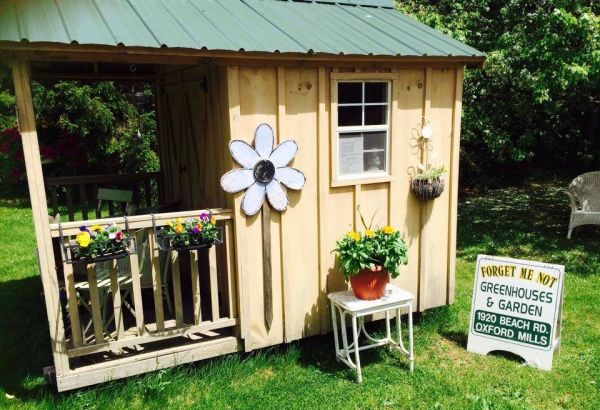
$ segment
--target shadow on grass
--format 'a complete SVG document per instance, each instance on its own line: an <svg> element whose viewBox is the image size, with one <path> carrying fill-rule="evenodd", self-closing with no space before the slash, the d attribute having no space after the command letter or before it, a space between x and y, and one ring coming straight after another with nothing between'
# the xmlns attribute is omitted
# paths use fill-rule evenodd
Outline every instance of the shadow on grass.
<svg viewBox="0 0 600 410"><path fill-rule="evenodd" d="M42 377L42 368L52 364L52 358L50 352L50 343L41 282L38 276L23 279L0 282L0 321L4 330L0 335L0 387L10 393L26 399L35 397L48 388Z"/></svg>
<svg viewBox="0 0 600 410"><path fill-rule="evenodd" d="M565 265L567 273L585 276L592 274L600 270L600 230L596 227L583 227L576 229L572 241L566 238L568 222L570 215L570 204L564 188L567 184L564 180L541 184L529 183L522 187L513 187L488 190L486 193L462 198L459 204L458 229L458 255L469 260L475 260L478 254L486 254L519 258L524 258Z"/></svg>

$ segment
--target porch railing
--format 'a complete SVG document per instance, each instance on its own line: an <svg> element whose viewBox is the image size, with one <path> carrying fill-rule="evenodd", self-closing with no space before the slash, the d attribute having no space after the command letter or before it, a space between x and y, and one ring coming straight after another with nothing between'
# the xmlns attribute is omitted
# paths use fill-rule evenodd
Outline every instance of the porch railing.
<svg viewBox="0 0 600 410"><path fill-rule="evenodd" d="M223 243L209 248L182 252L170 251L161 255L153 229L152 214L127 217L127 225L137 239L138 252L129 255L126 276L121 272L124 264L114 261L87 265L85 270L77 268L81 265L62 262L65 294L63 308L65 312L67 352L72 369L82 365L71 361L93 355L96 368L99 361L109 362L115 358L114 353L138 355L140 350L152 351L181 348L182 342L195 342L236 335L238 316L233 229L233 214L231 210L217 209L211 211L217 225L223 228ZM80 221L49 225L52 237L67 240L72 239L79 231ZM193 217L207 210L154 214L156 227L165 226L171 219ZM85 225L114 223L124 226L124 217L87 221ZM170 318L164 308L164 302L167 292L174 305L174 314ZM180 337L175 346L165 347L165 343L154 344ZM170 267L169 286L165 285L165 267ZM102 268L108 271L104 278L100 279ZM111 298L102 298L101 292L108 292ZM62 278L55 278L60 283Z"/></svg>
<svg viewBox="0 0 600 410"><path fill-rule="evenodd" d="M133 191L133 203L137 204L140 208L153 206L157 200L161 204L162 182L162 175L160 172L125 174L88 175L82 176L52 177L44 179L53 216L60 213L61 207L65 207L69 222L75 220L78 209L81 209L82 220L88 220L91 212L97 219L102 216L96 212L98 188L107 188L125 189ZM109 202L109 214L113 214L113 204Z"/></svg>

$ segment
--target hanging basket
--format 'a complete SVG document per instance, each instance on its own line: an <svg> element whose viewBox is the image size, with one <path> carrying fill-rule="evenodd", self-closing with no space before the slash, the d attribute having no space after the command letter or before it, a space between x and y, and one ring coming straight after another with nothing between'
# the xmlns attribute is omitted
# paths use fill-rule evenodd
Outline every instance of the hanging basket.
<svg viewBox="0 0 600 410"><path fill-rule="evenodd" d="M445 185L444 180L440 177L432 179L425 179L413 178L411 182L411 190L414 196L418 199L422 201L427 201L432 200L439 197L444 190Z"/></svg>

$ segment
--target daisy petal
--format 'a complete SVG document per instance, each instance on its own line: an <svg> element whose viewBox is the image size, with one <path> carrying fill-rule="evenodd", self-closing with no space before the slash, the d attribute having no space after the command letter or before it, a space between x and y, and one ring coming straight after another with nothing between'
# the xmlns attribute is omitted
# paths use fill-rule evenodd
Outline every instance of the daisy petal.
<svg viewBox="0 0 600 410"><path fill-rule="evenodd" d="M261 158L267 159L270 155L273 150L274 140L274 134L272 128L267 124L263 123L258 126L255 132L255 140L254 144L257 152Z"/></svg>
<svg viewBox="0 0 600 410"><path fill-rule="evenodd" d="M249 216L255 215L261 208L264 200L265 192L265 183L256 182L245 192L241 207L245 214Z"/></svg>
<svg viewBox="0 0 600 410"><path fill-rule="evenodd" d="M290 189L298 190L302 188L306 181L304 174L300 171L294 168L286 167L282 167L276 169L274 178Z"/></svg>
<svg viewBox="0 0 600 410"><path fill-rule="evenodd" d="M287 208L288 204L288 198L286 193L281 186L279 182L274 180L267 184L266 190L268 199L270 204L278 211L283 211Z"/></svg>
<svg viewBox="0 0 600 410"><path fill-rule="evenodd" d="M260 158L258 153L247 143L243 141L239 140L234 140L230 142L229 147L232 156L236 162L240 165L245 168L252 169L256 163Z"/></svg>
<svg viewBox="0 0 600 410"><path fill-rule="evenodd" d="M253 170L249 169L233 169L222 176L220 183L224 191L231 193L235 193L243 190L247 188L255 182L253 174Z"/></svg>
<svg viewBox="0 0 600 410"><path fill-rule="evenodd" d="M298 151L298 147L295 141L291 140L285 140L274 149L269 158L273 163L277 167L285 167L294 157Z"/></svg>

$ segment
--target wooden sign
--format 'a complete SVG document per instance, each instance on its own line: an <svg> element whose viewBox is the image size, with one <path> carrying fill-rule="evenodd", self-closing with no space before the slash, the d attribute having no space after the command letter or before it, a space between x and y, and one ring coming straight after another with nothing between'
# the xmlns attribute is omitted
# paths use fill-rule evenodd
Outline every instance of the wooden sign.
<svg viewBox="0 0 600 410"><path fill-rule="evenodd" d="M559 347L564 274L564 266L508 258L479 255L477 261L467 350L475 353L484 354L494 351L507 351L521 356L528 365L545 370L551 370L554 351Z"/></svg>

